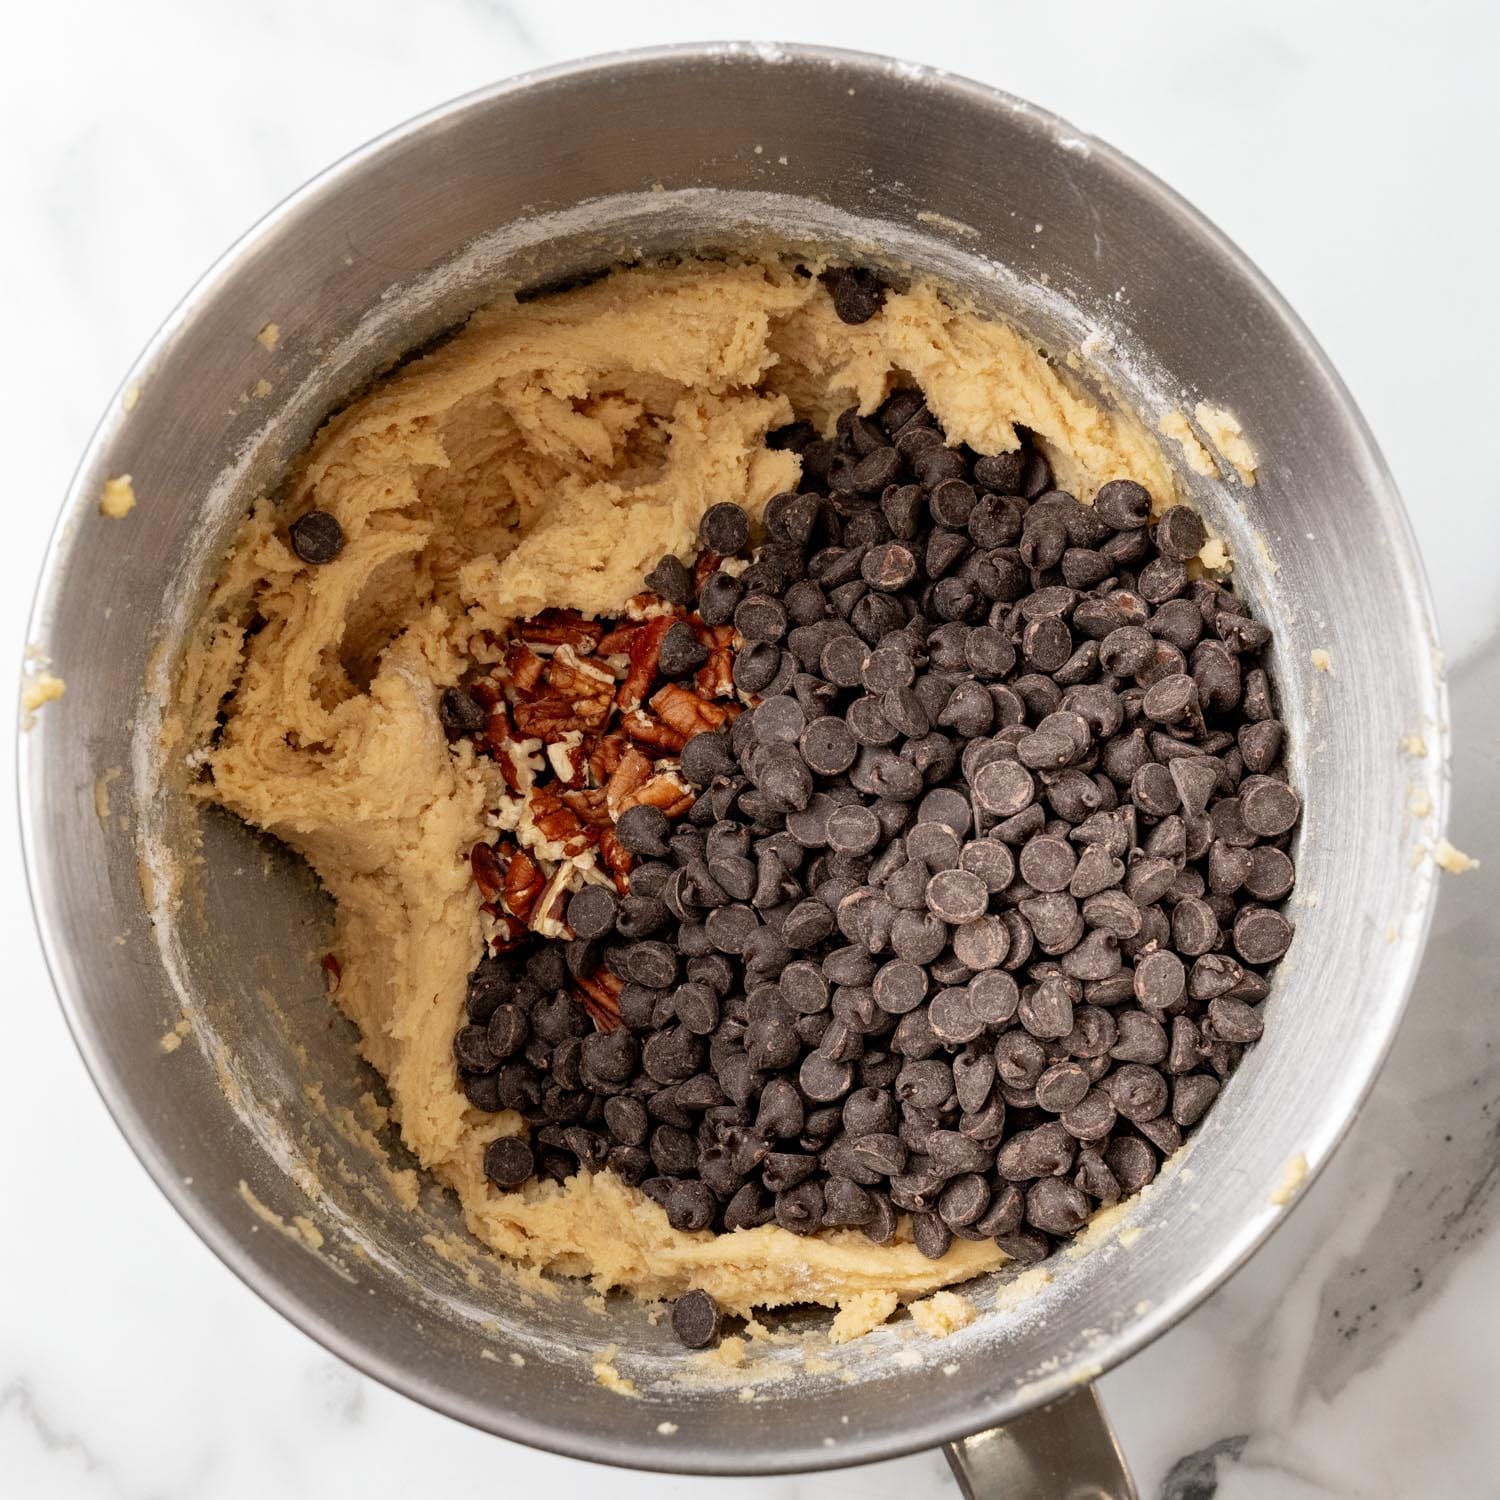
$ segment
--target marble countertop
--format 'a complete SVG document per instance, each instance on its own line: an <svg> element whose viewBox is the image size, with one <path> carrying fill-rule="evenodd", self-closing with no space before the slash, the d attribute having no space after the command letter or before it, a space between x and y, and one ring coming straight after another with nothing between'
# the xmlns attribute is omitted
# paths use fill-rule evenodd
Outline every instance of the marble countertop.
<svg viewBox="0 0 1500 1500"><path fill-rule="evenodd" d="M1303 314L1354 390L1401 485L1428 563L1447 651L1456 741L1454 839L1486 867L1444 887L1423 972L1391 1060L1345 1146L1254 1262L1170 1334L1100 1383L1144 1495L1169 1500L1500 1496L1500 1103L1497 756L1500 752L1500 596L1491 574L1500 540L1500 481L1492 461L1500 300L1494 294L1494 143L1500 139L1500 10L1477 2L1405 6L1374 0L1225 7L1159 0L1148 7L992 4L981 21L958 3L911 7L871 0L857 14L771 0L728 21L688 6L482 0L263 1L233 8L180 0L23 7L6 21L13 61L0 101L9 354L1 366L13 587L4 593L0 689L14 697L30 580L77 455L122 371L190 282L243 229L310 174L387 126L485 81L584 52L694 38L715 27L897 53L977 76L1054 109L1133 154L1196 202L1253 256ZM0 925L9 975L0 1061L0 1132L6 1165L0 1257L0 1494L18 1497L237 1497L473 1492L477 1487L618 1499L706 1494L710 1482L603 1472L481 1436L385 1390L324 1354L235 1280L164 1203L107 1118L65 1030L31 930L8 797L0 814ZM712 1484L745 1500L950 1494L943 1460L933 1453L847 1473Z"/></svg>

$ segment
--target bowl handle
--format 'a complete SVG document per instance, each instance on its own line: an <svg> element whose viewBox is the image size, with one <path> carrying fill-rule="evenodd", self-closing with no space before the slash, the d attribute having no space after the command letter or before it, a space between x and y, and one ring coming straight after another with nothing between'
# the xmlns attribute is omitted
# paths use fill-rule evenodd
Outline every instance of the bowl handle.
<svg viewBox="0 0 1500 1500"><path fill-rule="evenodd" d="M1007 1424L948 1444L943 1449L965 1500L1138 1500L1138 1492L1094 1387L1082 1386L1043 1407L1027 1413Z"/></svg>

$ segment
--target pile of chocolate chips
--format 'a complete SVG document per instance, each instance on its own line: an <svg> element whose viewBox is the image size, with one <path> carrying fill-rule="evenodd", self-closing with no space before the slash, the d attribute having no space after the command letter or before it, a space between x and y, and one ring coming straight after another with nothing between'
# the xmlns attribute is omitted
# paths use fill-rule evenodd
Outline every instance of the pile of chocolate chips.
<svg viewBox="0 0 1500 1500"><path fill-rule="evenodd" d="M1286 952L1293 928L1276 907L1294 883L1288 844L1301 807L1279 761L1283 734L1257 654L1270 633L1226 587L1191 566L1206 538L1197 514L1179 505L1152 519L1151 496L1128 479L1103 485L1091 506L1053 488L1047 461L1025 435L1019 451L987 457L948 444L918 390L899 389L870 420L845 411L832 441L800 423L771 436L803 457L801 490L772 498L749 566L709 571L695 591L682 564L667 558L647 582L739 633L733 680L749 705L728 730L689 739L680 766L698 799L678 823L653 806L630 809L614 831L637 860L624 897L592 884L573 895L566 915L575 939L484 959L472 976L458 1053L470 1095L525 1114L531 1137L495 1141L485 1167L498 1188L608 1169L661 1205L677 1230L724 1232L773 1222L797 1234L852 1228L884 1244L907 1213L918 1249L939 1258L955 1238L992 1239L1011 1257L1034 1262L1104 1206L1145 1186L1261 1032L1267 968ZM570 974L596 962L621 979L619 1027L599 1031L569 988ZM707 512L700 540L706 552L751 555L745 513L722 504Z"/></svg>

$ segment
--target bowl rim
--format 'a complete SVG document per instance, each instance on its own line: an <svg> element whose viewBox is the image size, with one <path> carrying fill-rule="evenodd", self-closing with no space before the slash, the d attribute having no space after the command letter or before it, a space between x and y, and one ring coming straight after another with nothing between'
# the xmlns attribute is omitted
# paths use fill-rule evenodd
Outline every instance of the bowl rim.
<svg viewBox="0 0 1500 1500"><path fill-rule="evenodd" d="M320 1346L373 1379L432 1410L503 1438L567 1458L646 1471L740 1476L818 1471L892 1459L949 1443L1057 1398L1075 1384L1111 1370L1173 1327L1239 1270L1287 1216L1284 1211L1245 1225L1192 1278L1082 1356L1076 1354L1020 1401L1002 1386L966 1420L916 1420L821 1451L791 1445L754 1454L619 1441L541 1424L492 1404L469 1400L417 1370L373 1352L261 1264L176 1173L115 1069L75 992L71 957L52 933L52 854L34 825L28 791L42 773L23 714L17 728L16 783L23 862L33 918L49 976L76 1046L110 1115L158 1190L221 1262L254 1293ZM1408 515L1384 457L1351 393L1308 328L1251 259L1202 212L1131 157L1053 112L961 74L876 53L801 43L727 41L681 43L605 52L519 73L457 96L402 122L341 156L282 199L235 240L189 288L130 365L83 451L49 539L33 596L26 640L44 640L53 597L69 561L70 525L88 476L117 433L120 397L167 355L180 328L236 273L269 233L383 155L469 110L547 85L606 76L667 63L815 64L859 77L890 79L960 97L983 111L1006 113L1055 149L1085 147L1155 213L1175 217L1202 239L1230 273L1240 279L1300 349L1367 458L1381 526L1407 568L1412 615L1434 648L1439 639L1431 592ZM1426 880L1413 897L1401 937L1390 948L1379 1045L1367 1052L1362 1072L1343 1075L1344 1110L1307 1138L1310 1185L1348 1130L1390 1051L1427 940L1437 895L1436 880ZM1446 826L1449 745L1446 684L1437 672L1424 684L1436 764L1435 829Z"/></svg>

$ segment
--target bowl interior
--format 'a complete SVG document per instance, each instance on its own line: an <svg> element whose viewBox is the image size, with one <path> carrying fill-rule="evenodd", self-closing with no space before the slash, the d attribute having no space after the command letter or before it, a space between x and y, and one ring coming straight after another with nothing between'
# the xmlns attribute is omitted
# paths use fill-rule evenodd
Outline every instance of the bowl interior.
<svg viewBox="0 0 1500 1500"><path fill-rule="evenodd" d="M1441 696L1421 578L1397 500L1366 431L1315 347L1256 274L1205 224L1132 164L1013 100L898 64L819 52L718 48L578 66L465 100L366 149L284 205L197 287L130 376L139 397L106 417L81 467L43 584L33 633L69 687L23 738L22 797L40 924L71 1021L109 1104L167 1194L225 1259L307 1331L378 1377L465 1420L540 1446L616 1462L705 1471L800 1469L883 1456L998 1422L1116 1361L1167 1325L1244 1257L1283 1210L1276 1188L1299 1156L1315 1169L1332 1147L1384 1055L1425 929L1432 868L1413 864L1412 784L1442 813L1440 762L1402 758L1403 736L1440 746ZM811 244L918 268L1022 326L1059 360L1081 354L1099 388L1154 422L1201 399L1233 409L1261 460L1255 488L1182 470L1187 489L1236 560L1234 584L1278 633L1273 660L1305 808L1292 910L1299 934L1268 1002L1269 1024L1180 1163L1081 1253L1064 1253L1020 1281L1003 1272L968 1290L984 1315L940 1343L899 1321L839 1351L819 1347L821 1318L797 1314L739 1370L685 1361L669 1330L632 1302L514 1276L468 1239L451 1198L418 1177L383 1118L381 1086L324 993L328 903L299 861L228 816L192 807L156 750L177 649L229 533L335 406L500 289L543 285L622 260L693 250L751 250ZM122 523L96 515L104 477L131 472L143 504ZM594 1369L608 1347L638 1400L604 1389ZM282 335L273 351L254 338L271 321Z"/></svg>

